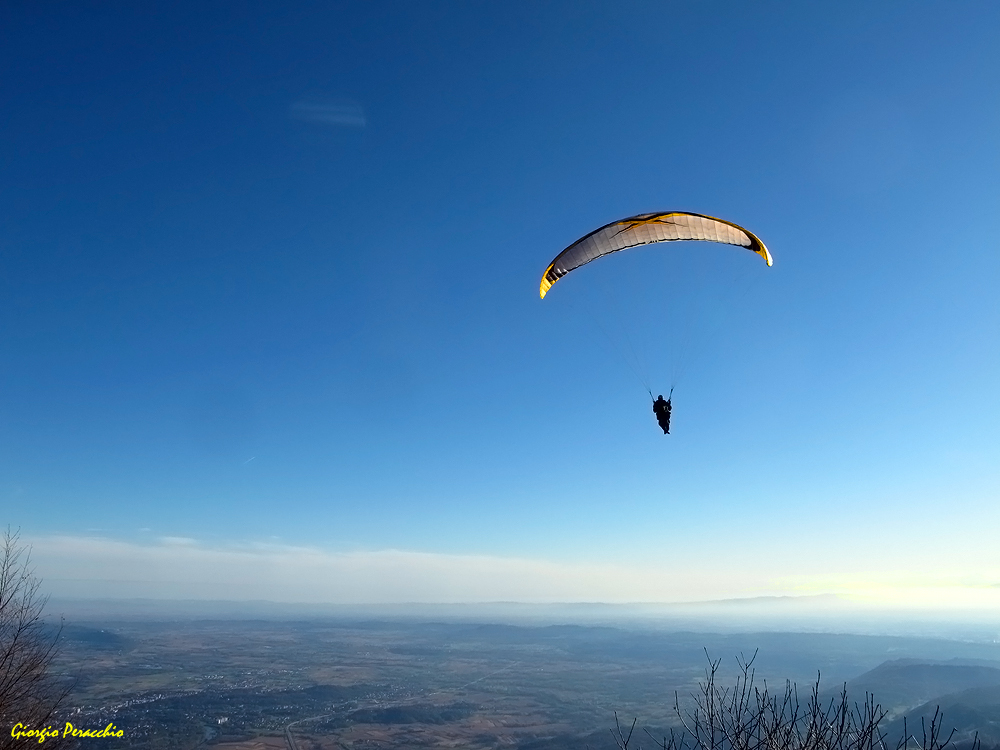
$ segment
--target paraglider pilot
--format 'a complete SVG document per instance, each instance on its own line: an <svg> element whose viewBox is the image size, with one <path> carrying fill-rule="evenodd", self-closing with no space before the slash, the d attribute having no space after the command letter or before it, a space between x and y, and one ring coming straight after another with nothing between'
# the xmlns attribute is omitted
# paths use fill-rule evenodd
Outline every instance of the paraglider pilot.
<svg viewBox="0 0 1000 750"><path fill-rule="evenodd" d="M653 411L657 419L659 425L665 434L669 434L669 430L671 411L671 399L664 400L662 393L653 403Z"/></svg>

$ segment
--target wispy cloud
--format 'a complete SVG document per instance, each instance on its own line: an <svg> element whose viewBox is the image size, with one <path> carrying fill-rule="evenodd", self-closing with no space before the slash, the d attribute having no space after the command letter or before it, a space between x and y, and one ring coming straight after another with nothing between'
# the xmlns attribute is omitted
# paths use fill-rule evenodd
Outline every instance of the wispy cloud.
<svg viewBox="0 0 1000 750"><path fill-rule="evenodd" d="M756 590L753 581L732 573L725 576L680 576L667 566L652 568L624 564L580 563L483 555L462 555L390 550L341 552L271 543L208 545L184 537L163 537L149 545L94 536L47 536L31 539L39 575L45 579L47 589L56 596L214 599L317 603L484 602L673 601L703 598L705 585L728 596Z"/></svg>
<svg viewBox="0 0 1000 750"><path fill-rule="evenodd" d="M346 100L334 101L316 101L305 100L294 103L291 107L290 112L294 119L339 127L364 128L367 123L364 111L358 103Z"/></svg>
<svg viewBox="0 0 1000 750"><path fill-rule="evenodd" d="M196 540L188 537L181 537L165 536L160 538L161 543L166 546L190 546L196 544Z"/></svg>

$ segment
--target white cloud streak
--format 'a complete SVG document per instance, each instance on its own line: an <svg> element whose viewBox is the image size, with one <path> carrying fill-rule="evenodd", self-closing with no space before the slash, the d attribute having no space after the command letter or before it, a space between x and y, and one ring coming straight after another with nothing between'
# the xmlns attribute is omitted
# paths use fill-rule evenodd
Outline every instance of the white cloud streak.
<svg viewBox="0 0 1000 750"><path fill-rule="evenodd" d="M367 123L365 113L359 104L347 101L322 103L322 102L301 101L291 105L291 115L294 119L339 127L364 128Z"/></svg>
<svg viewBox="0 0 1000 750"><path fill-rule="evenodd" d="M101 537L51 536L30 539L39 575L46 579L46 588L58 596L178 598L240 600L263 599L279 602L327 603L466 602L516 601L525 602L603 602L676 601L704 598L705 586L730 597L755 588L755 581L738 575L690 577L668 569L611 564L588 564L477 555L453 555L398 550L334 552L312 548L266 544L207 546L188 538L165 537L153 544L140 544Z"/></svg>

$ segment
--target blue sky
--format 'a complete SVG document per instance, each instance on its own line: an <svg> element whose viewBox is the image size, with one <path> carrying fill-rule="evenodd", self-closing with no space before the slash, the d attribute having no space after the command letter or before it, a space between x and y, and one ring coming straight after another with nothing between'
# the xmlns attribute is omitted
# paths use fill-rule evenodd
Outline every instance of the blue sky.
<svg viewBox="0 0 1000 750"><path fill-rule="evenodd" d="M358 3L298 4L6 5L0 25L2 178L0 185L0 497L4 520L34 542L40 572L70 592L98 580L102 594L165 593L155 572L213 555L256 554L287 562L290 577L359 555L358 581L415 565L429 600L508 598L642 600L935 585L993 592L1000 580L995 540L1000 524L1000 256L995 222L1000 206L1000 11L995 4L481 3ZM674 245L605 259L564 280L541 302L537 279L557 251L604 222L669 208L726 216L760 235L776 259L770 270L733 250ZM675 339L697 341L676 392L673 435L659 434L645 392L594 322L629 331L656 390L667 390ZM509 585L508 566L561 571L548 589ZM504 586L451 587L449 574L482 562ZM175 573L169 594L194 593L197 575ZM120 590L121 569L147 570Z"/></svg>

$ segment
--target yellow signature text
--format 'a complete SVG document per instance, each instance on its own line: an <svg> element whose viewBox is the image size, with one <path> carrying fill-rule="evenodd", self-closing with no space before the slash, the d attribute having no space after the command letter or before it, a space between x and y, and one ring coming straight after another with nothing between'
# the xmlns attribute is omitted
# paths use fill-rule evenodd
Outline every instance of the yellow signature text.
<svg viewBox="0 0 1000 750"><path fill-rule="evenodd" d="M59 736L64 737L92 738L113 737L121 738L124 734L123 730L118 729L113 723L109 724L103 729L89 729L76 727L68 721L62 731L51 726L38 729L28 729L21 723L15 724L10 732L13 739L37 739L38 743L43 743L46 739Z"/></svg>

